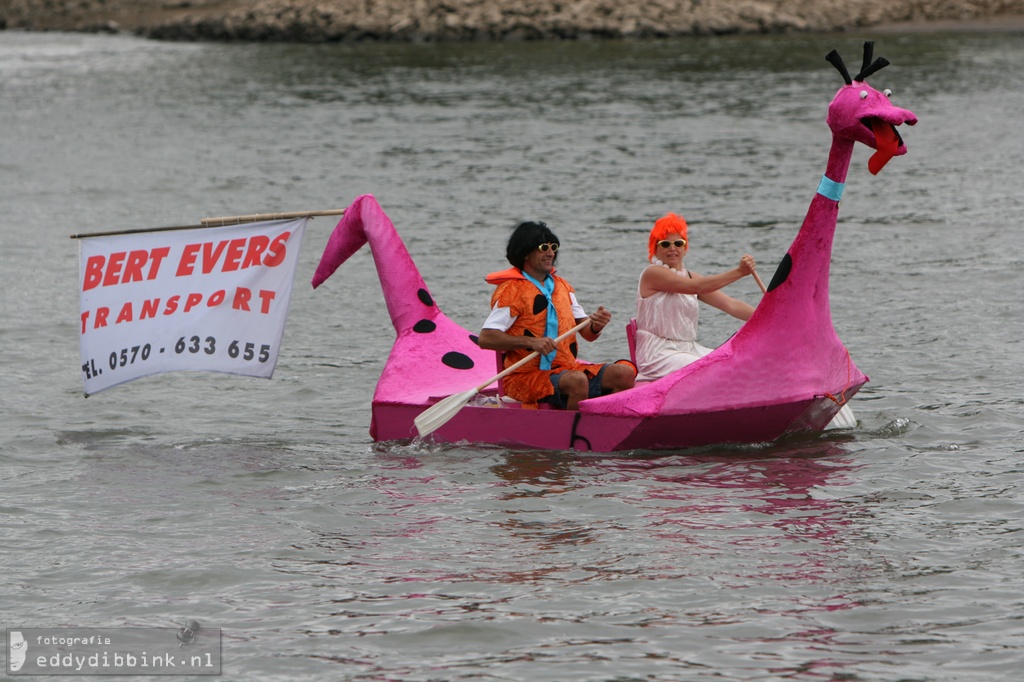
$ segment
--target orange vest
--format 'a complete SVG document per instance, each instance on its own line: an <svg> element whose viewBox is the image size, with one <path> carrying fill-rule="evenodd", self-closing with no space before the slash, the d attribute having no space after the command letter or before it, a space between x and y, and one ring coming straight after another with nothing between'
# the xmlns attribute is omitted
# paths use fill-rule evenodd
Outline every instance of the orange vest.
<svg viewBox="0 0 1024 682"><path fill-rule="evenodd" d="M488 274L485 281L498 286L491 297L491 307L507 307L515 321L506 333L519 336L544 337L547 315L547 299L533 283L526 279L518 268L510 268L504 271ZM540 370L539 357L528 363L503 379L505 394L528 405L555 393L550 381L551 374L569 370L583 371L590 378L596 376L602 365L577 362L578 346L576 335L572 334L558 343L551 370ZM574 290L568 282L559 276L552 274L555 283L552 299L558 318L559 336L575 326L570 295ZM505 352L504 367L510 366L530 353L529 349L517 349Z"/></svg>

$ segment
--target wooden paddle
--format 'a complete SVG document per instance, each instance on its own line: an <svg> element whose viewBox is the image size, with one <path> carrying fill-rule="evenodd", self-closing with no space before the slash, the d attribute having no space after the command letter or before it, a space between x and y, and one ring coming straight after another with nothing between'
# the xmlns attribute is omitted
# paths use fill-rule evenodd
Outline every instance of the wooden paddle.
<svg viewBox="0 0 1024 682"><path fill-rule="evenodd" d="M755 280L762 292L762 293L766 293L766 287L760 277L756 272L757 271L752 271L752 274Z"/></svg>
<svg viewBox="0 0 1024 682"><path fill-rule="evenodd" d="M429 408L415 418L414 423L420 436L426 436L441 427L457 414L461 409L481 391L493 383L501 379L540 355L539 351L534 351L492 378L476 387L460 393L454 394L440 401ZM569 336L578 332L592 322L590 318L554 339L556 344L560 342Z"/></svg>

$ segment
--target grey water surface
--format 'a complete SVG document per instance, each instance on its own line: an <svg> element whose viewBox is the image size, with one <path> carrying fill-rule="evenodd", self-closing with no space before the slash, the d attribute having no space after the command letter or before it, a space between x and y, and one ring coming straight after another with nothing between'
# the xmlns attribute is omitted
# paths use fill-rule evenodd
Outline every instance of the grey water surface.
<svg viewBox="0 0 1024 682"><path fill-rule="evenodd" d="M911 151L871 177L868 148L858 147L848 178L833 253L831 297L836 329L871 382L853 399L857 428L754 446L604 456L370 441L369 402L393 335L368 249L360 252L315 293L308 284L334 221L317 217L307 231L279 364L272 381L191 372L155 376L84 398L78 357L77 244L69 234L193 223L206 216L342 208L361 193L373 193L393 220L443 311L470 330L479 329L491 294L482 276L502 267L507 228L522 219L546 220L561 238L560 267L586 307L607 306L618 322L583 354L598 361L622 357L649 225L667 210L683 213L691 224L691 269L720 272L750 251L767 280L795 234L825 166L830 140L824 112L842 79L823 57L836 47L856 71L862 34L703 38L678 41L414 45L274 45L158 43L126 36L0 33L0 423L0 627L179 627L190 618L223 632L223 680L718 680L1009 681L1024 667L1024 434L1021 216L1024 212L1024 43L1019 34L884 34L875 49L893 63L869 80L921 119L902 132ZM714 346L736 330L735 320L706 308L700 340ZM760 292L747 277L728 292L755 303Z"/></svg>

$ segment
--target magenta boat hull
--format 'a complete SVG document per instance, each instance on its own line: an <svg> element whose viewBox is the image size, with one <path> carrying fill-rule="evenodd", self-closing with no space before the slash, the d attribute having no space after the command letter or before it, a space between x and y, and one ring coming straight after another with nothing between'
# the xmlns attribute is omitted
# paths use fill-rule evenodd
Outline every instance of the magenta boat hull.
<svg viewBox="0 0 1024 682"><path fill-rule="evenodd" d="M728 443L765 443L774 441L786 434L824 429L841 407L829 398L819 396L787 403L686 414L662 415L652 417L596 416L551 409L526 410L516 406L497 407L469 405L430 436L433 441L447 443L487 444L502 447L591 452L647 451L674 450ZM413 422L426 406L373 403L371 434L375 441L399 441L412 439L417 435ZM858 386L851 389L847 395L857 392Z"/></svg>

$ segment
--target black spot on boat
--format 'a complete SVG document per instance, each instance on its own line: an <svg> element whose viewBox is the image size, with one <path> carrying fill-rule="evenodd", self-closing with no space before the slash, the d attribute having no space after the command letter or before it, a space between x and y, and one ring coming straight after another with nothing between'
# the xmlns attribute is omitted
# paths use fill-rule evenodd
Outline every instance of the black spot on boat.
<svg viewBox="0 0 1024 682"><path fill-rule="evenodd" d="M460 352L450 351L442 356L442 363L445 365L455 369L465 370L473 368L475 365L474 361L466 355Z"/></svg>

